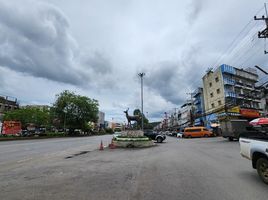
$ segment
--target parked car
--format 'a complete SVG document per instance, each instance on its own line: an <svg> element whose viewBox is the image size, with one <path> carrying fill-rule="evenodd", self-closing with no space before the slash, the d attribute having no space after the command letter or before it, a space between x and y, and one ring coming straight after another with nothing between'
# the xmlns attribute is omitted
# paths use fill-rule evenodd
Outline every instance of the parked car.
<svg viewBox="0 0 268 200"><path fill-rule="evenodd" d="M172 131L171 133L171 137L172 136L176 137L178 132L176 131Z"/></svg>
<svg viewBox="0 0 268 200"><path fill-rule="evenodd" d="M183 138L184 136L184 129L180 130L182 131L178 131L176 137L179 138Z"/></svg>
<svg viewBox="0 0 268 200"><path fill-rule="evenodd" d="M46 128L43 126L38 127L40 128L36 128L35 134L39 135L40 136L45 136L46 134Z"/></svg>
<svg viewBox="0 0 268 200"><path fill-rule="evenodd" d="M184 136L182 132L178 132L176 137L179 138L183 138Z"/></svg>
<svg viewBox="0 0 268 200"><path fill-rule="evenodd" d="M169 131L165 131L164 134L165 135L171 136L172 134L173 133Z"/></svg>
<svg viewBox="0 0 268 200"><path fill-rule="evenodd" d="M146 136L153 140L155 140L159 143L162 143L166 138L166 136L165 135L152 130L145 130L144 132L144 136Z"/></svg>
<svg viewBox="0 0 268 200"><path fill-rule="evenodd" d="M183 134L185 138L200 137L209 137L213 136L213 133L206 128L201 126L197 126L199 127L188 127L184 129L184 134Z"/></svg>
<svg viewBox="0 0 268 200"><path fill-rule="evenodd" d="M244 157L252 161L252 167L257 170L258 174L264 183L268 184L268 134L267 132L257 131L253 131L242 134L239 140L240 146L240 154Z"/></svg>

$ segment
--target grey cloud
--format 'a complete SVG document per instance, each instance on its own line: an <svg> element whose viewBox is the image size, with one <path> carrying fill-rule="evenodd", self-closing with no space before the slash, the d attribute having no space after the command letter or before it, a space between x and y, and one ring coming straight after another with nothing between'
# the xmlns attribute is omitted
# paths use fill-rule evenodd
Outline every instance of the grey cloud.
<svg viewBox="0 0 268 200"><path fill-rule="evenodd" d="M113 68L112 65L109 60L105 56L98 52L94 52L96 53L91 54L88 56L83 58L83 61L82 61L85 66L85 67L89 67L95 72L100 74L104 74L111 73Z"/></svg>
<svg viewBox="0 0 268 200"><path fill-rule="evenodd" d="M26 73L37 77L46 78L51 80L76 85L84 85L98 81L94 72L98 73L98 75L106 73L111 71L112 66L107 58L100 53L96 53L89 55L84 64L80 59L83 52L79 51L76 43L70 33L68 21L62 12L53 6L39 2L30 0L26 0L23 5L15 3L17 1L12 1L13 3L6 3L0 0L0 65L16 71Z"/></svg>
<svg viewBox="0 0 268 200"><path fill-rule="evenodd" d="M189 45L188 50L187 47L181 56L177 61L170 62L162 62L152 65L151 69L147 71L145 80L145 84L148 88L153 90L160 94L161 97L172 103L176 105L180 105L185 101L187 97L186 92L192 92L201 82L202 75L206 73L205 72L206 66L201 67L199 63L199 57L202 56L202 48L196 46L196 47ZM197 48L200 55L197 55L192 52L197 52Z"/></svg>
<svg viewBox="0 0 268 200"><path fill-rule="evenodd" d="M181 96L180 95L180 84L183 83L183 79L181 75L179 75L178 66L178 64L174 63L167 62L163 62L155 65L154 66L151 70L146 73L146 78L144 82L145 84L148 88L153 90L160 94L163 98L175 104L177 104L183 101L183 97Z"/></svg>
<svg viewBox="0 0 268 200"><path fill-rule="evenodd" d="M75 70L69 70L73 68L72 58L75 50L73 41L67 30L68 26L67 21L60 11L53 7L45 4L35 3L31 1L25 1L26 5L20 6L16 5L16 3L5 3L1 0L0 5L0 14L1 38L3 38L0 48L0 65L7 67L13 70L30 74L34 76L47 78L52 80L66 82L64 83L79 84L81 75ZM31 6L33 9L27 9L27 6Z"/></svg>
<svg viewBox="0 0 268 200"><path fill-rule="evenodd" d="M263 6L263 1L237 1L227 0L223 3L210 0L193 0L179 1L173 0L163 1L145 0L125 1L101 1L67 0L63 1L47 0L0 0L0 66L6 66L4 68L29 74L36 80L36 84L23 85L26 97L28 88L41 88L39 77L73 85L53 83L53 88L57 88L70 86L85 89L87 95L97 95L101 102L104 98L108 107L113 107L112 102L133 107L140 104L139 93L131 95L139 85L137 80L131 80L132 75L136 77L137 66L146 66L144 70L146 74L144 81L147 91L152 93L145 102L149 102L147 106L148 112L156 117L157 113L162 116L162 110L179 105L187 99L186 92L192 91L200 83L207 68L214 64L217 58L225 53L224 50L234 37L253 16L259 7ZM250 65L256 64L267 66L267 60L259 46L255 49L245 48L243 52L239 51L242 60L233 66L240 66L245 59L250 58L245 64ZM236 60L232 59L223 61L231 65ZM7 91L15 87L10 85L5 87ZM65 14L55 7L50 4L57 5ZM236 9L240 12L229 12ZM41 3L46 1L52 4ZM249 50L248 55L244 52ZM0 79L1 89L3 88ZM19 95L15 90L14 94ZM34 100L37 96L32 96Z"/></svg>

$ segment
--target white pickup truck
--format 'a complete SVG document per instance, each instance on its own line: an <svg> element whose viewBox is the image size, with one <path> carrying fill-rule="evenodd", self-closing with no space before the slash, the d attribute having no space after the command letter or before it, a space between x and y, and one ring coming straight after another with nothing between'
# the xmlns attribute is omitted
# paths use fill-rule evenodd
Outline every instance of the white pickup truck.
<svg viewBox="0 0 268 200"><path fill-rule="evenodd" d="M264 183L268 184L268 134L263 132L254 132L240 137L239 141L240 145L240 152L242 156L252 161L252 167L257 170L258 173L260 177Z"/></svg>

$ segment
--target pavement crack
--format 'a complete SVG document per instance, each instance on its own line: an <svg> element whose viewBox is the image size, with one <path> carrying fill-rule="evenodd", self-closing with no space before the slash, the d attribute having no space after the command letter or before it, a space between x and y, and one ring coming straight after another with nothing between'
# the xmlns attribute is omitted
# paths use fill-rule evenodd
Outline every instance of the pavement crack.
<svg viewBox="0 0 268 200"><path fill-rule="evenodd" d="M65 159L69 159L74 157L86 154L92 151L81 151L78 153L74 154L70 156L66 156Z"/></svg>

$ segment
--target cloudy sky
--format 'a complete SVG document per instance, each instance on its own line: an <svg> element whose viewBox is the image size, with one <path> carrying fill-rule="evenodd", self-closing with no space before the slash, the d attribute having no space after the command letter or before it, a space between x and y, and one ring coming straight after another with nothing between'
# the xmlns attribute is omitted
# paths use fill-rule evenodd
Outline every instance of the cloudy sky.
<svg viewBox="0 0 268 200"><path fill-rule="evenodd" d="M101 110L106 113L106 120L124 121L123 110L127 108L131 111L135 108L140 107L140 81L137 74L145 71L144 84L144 112L151 121L158 120L164 116L164 112L169 112L180 106L189 97L186 93L193 91L201 83L201 79L207 69L215 67L222 63L230 64L236 67L251 67L257 64L264 67L268 66L267 55L263 54L265 46L265 40L257 38L257 31L263 29L264 25L263 21L253 21L253 15L265 15L264 2L260 0L224 0L116 0L0 0L0 94L18 98L21 104L46 104L51 105L55 100L55 95L66 89L99 100Z"/></svg>

